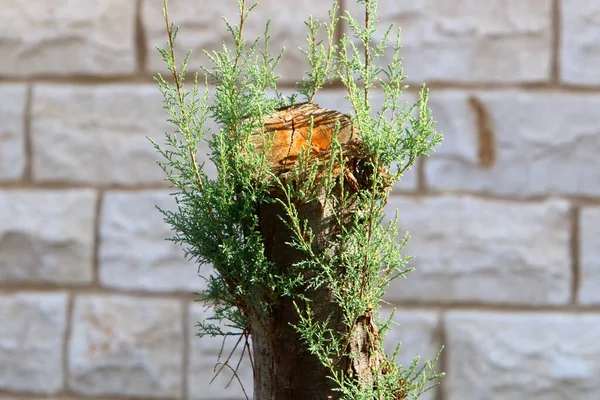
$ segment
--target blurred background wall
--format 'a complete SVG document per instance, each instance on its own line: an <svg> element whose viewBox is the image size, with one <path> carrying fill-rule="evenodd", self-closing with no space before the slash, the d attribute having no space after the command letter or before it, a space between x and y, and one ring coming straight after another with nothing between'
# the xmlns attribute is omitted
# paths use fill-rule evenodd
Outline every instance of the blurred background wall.
<svg viewBox="0 0 600 400"><path fill-rule="evenodd" d="M441 344L447 345L437 368L448 373L441 386L425 398L438 400L493 399L599 399L600 388L600 0L380 0L381 21L398 23L403 29L405 71L412 86L405 97L413 100L421 81L430 84L433 114L446 138L435 154L419 163L396 188L389 209L400 208L401 228L413 235L406 254L414 254L417 271L390 287L387 300L400 309L388 345L404 341L401 359L405 363L415 355L432 358ZM183 260L181 249L162 240L171 233L153 206L172 207L155 152L145 136L159 139L171 128L165 121L160 95L150 77L164 68L153 45L166 42L160 0L0 0L0 399L129 399L133 397L171 399L243 399L237 383L223 391L230 375L225 373L209 386L221 342L194 338L194 325L205 313L189 293L203 287L195 266ZM280 70L282 90L291 90L307 66L296 47L303 44L308 13L324 19L331 2L320 0L263 0L246 27L249 36L261 33L265 19L272 19L273 48L288 47ZM201 61L199 48L216 48L227 36L220 16L235 20L237 1L171 0L170 17L181 26L180 49L194 49L193 67ZM318 95L315 102L347 111L342 91L334 86ZM251 393L251 374L246 366L240 374ZM344 0L344 9L358 10L351 0Z"/></svg>

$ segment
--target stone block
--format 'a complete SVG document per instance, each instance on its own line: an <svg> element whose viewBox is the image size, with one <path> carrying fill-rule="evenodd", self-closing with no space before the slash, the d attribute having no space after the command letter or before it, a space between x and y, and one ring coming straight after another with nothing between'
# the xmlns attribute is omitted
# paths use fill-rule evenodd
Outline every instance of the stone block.
<svg viewBox="0 0 600 400"><path fill-rule="evenodd" d="M51 182L55 181L109 185L163 185L165 176L155 161L162 159L147 138L152 137L161 145L164 141L164 132L174 133L174 125L167 122L168 116L163 108L162 97L157 87L153 85L128 85L124 84L94 85L58 85L42 84L34 88L32 125L33 175L36 181ZM208 149L204 140L199 149L200 161L205 161ZM207 171L214 176L212 165L207 162Z"/></svg>
<svg viewBox="0 0 600 400"><path fill-rule="evenodd" d="M194 262L186 260L184 256L184 247L166 240L175 234L163 220L163 215L156 207L166 210L173 210L175 206L174 198L167 192L148 191L136 192L126 192L110 191L105 194L103 203L100 227L100 243L99 254L100 280L103 285L121 289L137 289L149 291L170 291L183 290L189 292L205 289L205 281L198 276L198 267ZM213 269L209 266L202 266L200 271L205 277Z"/></svg>
<svg viewBox="0 0 600 400"><path fill-rule="evenodd" d="M579 243L581 276L580 279L581 283L578 293L578 300L581 304L588 305L595 305L600 304L600 207L586 207L581 210L579 226L580 228Z"/></svg>
<svg viewBox="0 0 600 400"><path fill-rule="evenodd" d="M600 382L596 378L600 372L600 343L597 339L600 334L600 316L590 314L571 315L554 313L537 314L520 312L491 313L468 311L454 311L446 314L448 374L442 386L448 400L485 400L489 399L506 400L522 399L532 400L563 399L596 400L600 389Z"/></svg>
<svg viewBox="0 0 600 400"><path fill-rule="evenodd" d="M136 298L126 296L80 295L75 300L71 337L69 345L69 388L79 394L89 396L125 396L151 398L180 398L182 394L183 354L182 304L175 300L165 299Z"/></svg>
<svg viewBox="0 0 600 400"><path fill-rule="evenodd" d="M0 24L3 28L0 34L0 75L26 76L61 75L75 74L86 75L113 75L131 73L135 71L135 12L136 2L132 0L108 0L61 2L41 0L21 1L1 0L0 5L1 10Z"/></svg>
<svg viewBox="0 0 600 400"><path fill-rule="evenodd" d="M416 257L408 263L417 270L408 274L408 281L401 279L393 281L387 292L387 301L408 301L458 303L525 304L532 305L565 304L569 301L572 276L570 253L570 230L569 207L566 202L556 200L535 204L486 200L463 196L444 195L437 197L392 197L388 204L388 215L392 215L395 208L399 210L399 231L401 235L408 231L411 237L404 253Z"/></svg>
<svg viewBox="0 0 600 400"><path fill-rule="evenodd" d="M0 86L0 102L2 106L0 109L0 181L12 181L19 180L23 174L27 160L25 152L25 139L24 122L27 90L25 85L19 84L4 84Z"/></svg>
<svg viewBox="0 0 600 400"><path fill-rule="evenodd" d="M270 52L278 54L282 47L286 49L280 64L276 71L283 81L294 83L300 80L309 67L306 56L300 52L299 47L307 49L306 37L308 30L304 23L311 14L320 21L328 21L328 12L332 3L318 0L298 0L281 2L263 2L251 13L244 26L245 39L250 43L258 36L263 36L267 20L271 20L270 29L271 41L269 45ZM181 62L186 53L191 50L189 69L199 71L201 66L212 67L202 50L211 51L221 50L224 42L233 53L234 44L223 20L223 16L232 24L239 24L238 4L234 1L222 2L200 2L189 0L170 0L169 5L169 19L180 28L176 43L177 51L176 56ZM166 71L165 64L155 47L157 45L166 49L167 38L162 12L162 3L148 0L144 0L142 12L143 27L147 38L148 68L151 73Z"/></svg>
<svg viewBox="0 0 600 400"><path fill-rule="evenodd" d="M67 295L63 293L45 293L19 292L11 295L0 295L0 354L0 390L12 392L23 392L50 395L58 392L63 386L64 377L62 365L63 361L63 345L67 322Z"/></svg>
<svg viewBox="0 0 600 400"><path fill-rule="evenodd" d="M97 195L93 190L65 190L61 191L43 190L0 190L0 281L9 282L72 284L80 284L90 282L93 277L94 226Z"/></svg>
<svg viewBox="0 0 600 400"><path fill-rule="evenodd" d="M594 0L570 0L562 2L560 6L561 13L560 52L560 68L562 80L570 84L585 85L600 85L600 3Z"/></svg>
<svg viewBox="0 0 600 400"><path fill-rule="evenodd" d="M453 92L440 92L432 94L432 98L438 105L433 115L440 121L439 126L445 135L445 141L427 162L426 177L428 187L436 191L466 191L520 197L560 194L584 196L600 196L600 164L597 155L600 151L600 114L596 112L600 107L600 96L594 94L554 93L528 93L517 91L500 91L473 94L479 101L484 115L480 117L469 103L469 94ZM489 141L482 144L491 148L494 153L489 164L482 163L478 154L482 139Z"/></svg>
<svg viewBox="0 0 600 400"><path fill-rule="evenodd" d="M550 78L552 42L551 22L552 0L533 0L529 1L509 0L477 1L439 0L422 0L409 2L389 1L380 1L378 13L381 26L373 39L380 42L386 29L391 23L402 28L401 40L404 71L410 82L426 82L437 81L499 83L532 82L544 81ZM352 1L347 5L353 16L362 23L364 16L364 6ZM382 62L389 63L394 43L390 43L388 55ZM344 33L350 36L351 31L348 25ZM395 39L395 32L390 39Z"/></svg>

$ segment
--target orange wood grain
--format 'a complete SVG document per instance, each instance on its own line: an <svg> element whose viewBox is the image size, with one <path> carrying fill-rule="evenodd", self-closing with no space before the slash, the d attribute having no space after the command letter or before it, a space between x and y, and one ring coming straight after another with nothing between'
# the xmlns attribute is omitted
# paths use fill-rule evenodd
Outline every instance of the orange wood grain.
<svg viewBox="0 0 600 400"><path fill-rule="evenodd" d="M302 151L309 151L312 156L319 157L327 154L331 148L331 144L336 132L336 126L339 122L339 130L337 134L338 141L343 145L350 143L356 136L349 117L336 111L325 109L314 103L308 102L281 108L275 113L264 118L264 134L269 135L275 135L273 143L267 155L274 171L282 173L291 169ZM265 140L261 133L256 133L253 138L257 151L264 151L263 144ZM311 120L312 122L312 137L311 133Z"/></svg>

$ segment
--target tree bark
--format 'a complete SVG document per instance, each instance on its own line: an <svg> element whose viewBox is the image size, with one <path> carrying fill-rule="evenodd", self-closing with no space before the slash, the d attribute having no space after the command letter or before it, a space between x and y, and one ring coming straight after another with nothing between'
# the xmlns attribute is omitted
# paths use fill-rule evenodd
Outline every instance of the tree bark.
<svg viewBox="0 0 600 400"><path fill-rule="evenodd" d="M291 298L281 298L270 310L268 317L261 320L251 317L251 331L254 367L254 399L259 400L304 400L339 399L340 393L333 391L335 384L328 376L330 372L307 348L292 325L300 322ZM265 119L265 131L276 131L276 139L270 155L273 170L280 176L290 170L302 146L309 146L315 157L326 156L336 121L342 129L337 136L342 145L348 145L355 139L349 117L333 111L325 110L310 102L281 109L279 114ZM355 322L351 337L348 339L346 352L351 352L355 357L343 357L336 366L348 376L370 380L372 372L381 365L384 356L379 349L377 328L370 310L365 310L364 315ZM292 238L292 234L282 220L288 218L281 204L264 204L259 207L260 230L264 238L266 255L278 273L284 273L305 257L303 253L287 244ZM313 202L297 205L300 220L307 221L314 235L313 252L329 251L327 243L339 230L331 208L322 193ZM314 290L301 289L301 294L308 298L316 320L323 321L330 317L329 328L349 335L349 329L342 321L342 312L327 287ZM346 166L339 166L337 173L349 174L344 181L344 190L356 190L358 182L351 171L346 171ZM300 142L302 138L306 139L311 114L313 118L313 143ZM356 165L356 157L350 154L348 165ZM333 195L341 196L341 188L337 188ZM344 213L352 213L351 205Z"/></svg>
<svg viewBox="0 0 600 400"><path fill-rule="evenodd" d="M254 386L256 399L290 400L295 399L318 399L337 398L332 391L333 382L325 377L330 373L316 357L310 353L291 324L299 323L297 312L290 298L282 298L271 310L269 317L262 322L257 320L252 321L251 332L254 355ZM295 263L302 260L303 256L299 250L291 248L287 243L291 240L291 234L280 218L285 212L280 204L268 204L260 208L260 227L265 238L267 255L277 270L285 272ZM311 301L311 307L317 319L322 320L331 315L331 327L339 331L342 327L340 310L333 303L325 288L303 292ZM301 216L308 220L317 241L325 239L331 227L325 210L319 201L301 208Z"/></svg>

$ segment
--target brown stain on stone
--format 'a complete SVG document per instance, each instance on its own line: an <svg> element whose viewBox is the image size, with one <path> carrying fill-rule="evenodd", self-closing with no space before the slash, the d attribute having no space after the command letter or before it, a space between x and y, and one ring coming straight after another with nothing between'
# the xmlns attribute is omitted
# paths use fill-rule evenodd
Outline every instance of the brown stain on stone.
<svg viewBox="0 0 600 400"><path fill-rule="evenodd" d="M23 117L23 129L25 164L22 176L22 181L29 182L33 182L33 156L34 158L33 150L31 126L32 120L33 94L33 87L32 83L27 85Z"/></svg>
<svg viewBox="0 0 600 400"><path fill-rule="evenodd" d="M580 237L581 229L580 224L581 212L581 208L573 204L570 211L570 244L571 266L572 279L571 282L571 297L570 301L572 305L577 306L578 297L582 279L581 273L580 254Z"/></svg>
<svg viewBox="0 0 600 400"><path fill-rule="evenodd" d="M562 28L561 23L561 4L560 0L553 0L551 12L551 35L552 47L550 65L550 81L555 84L560 84L561 66L560 56L561 48L561 32Z"/></svg>
<svg viewBox="0 0 600 400"><path fill-rule="evenodd" d="M146 69L146 64L148 56L147 51L147 43L145 34L144 30L142 12L143 5L142 0L136 0L136 11L135 22L134 39L135 47L136 69L138 73L144 73Z"/></svg>
<svg viewBox="0 0 600 400"><path fill-rule="evenodd" d="M468 99L469 105L475 114L476 118L478 137L478 155L479 165L484 168L488 168L492 167L496 160L495 135L493 129L491 120L488 112L481 100L474 96L470 96Z"/></svg>

